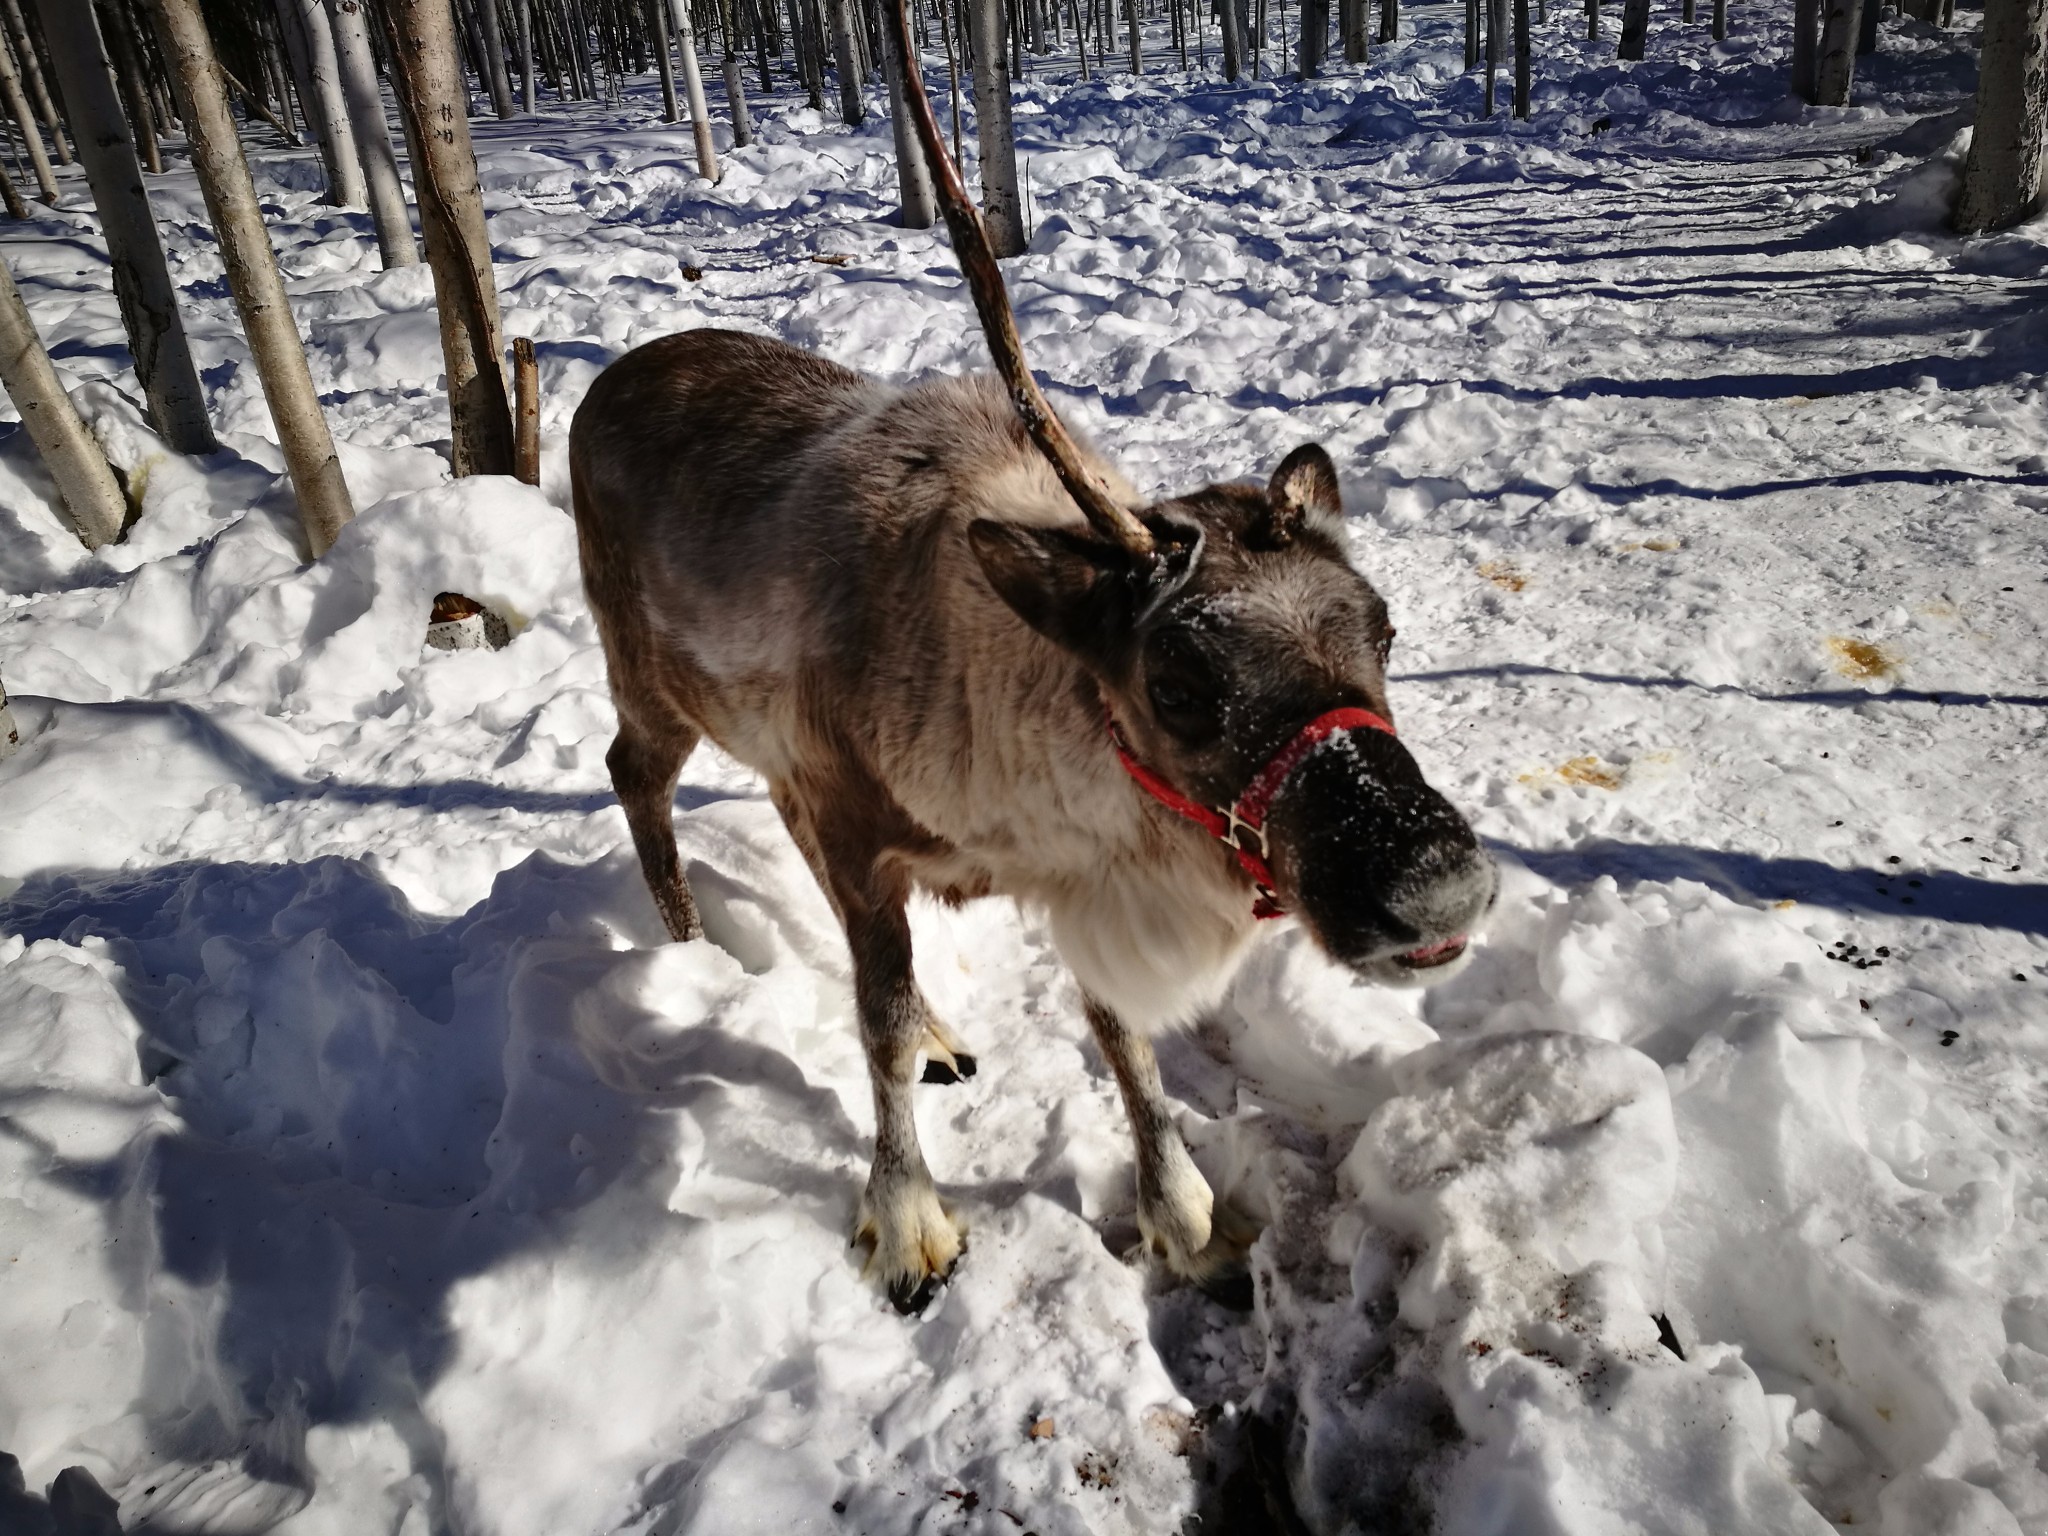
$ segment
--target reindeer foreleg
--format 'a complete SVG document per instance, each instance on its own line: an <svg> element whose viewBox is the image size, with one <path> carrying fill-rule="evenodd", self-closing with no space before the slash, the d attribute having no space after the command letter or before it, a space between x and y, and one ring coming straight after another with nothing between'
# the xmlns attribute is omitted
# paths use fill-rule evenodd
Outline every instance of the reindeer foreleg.
<svg viewBox="0 0 2048 1536"><path fill-rule="evenodd" d="M1212 1190L1192 1159L1172 1117L1150 1040L1126 1026L1112 1010L1090 997L1085 1011L1099 1048L1116 1079L1133 1132L1137 1152L1138 1226L1148 1247L1163 1256L1170 1269L1228 1305L1246 1308L1251 1300L1245 1253L1256 1232L1245 1218L1216 1203Z"/></svg>

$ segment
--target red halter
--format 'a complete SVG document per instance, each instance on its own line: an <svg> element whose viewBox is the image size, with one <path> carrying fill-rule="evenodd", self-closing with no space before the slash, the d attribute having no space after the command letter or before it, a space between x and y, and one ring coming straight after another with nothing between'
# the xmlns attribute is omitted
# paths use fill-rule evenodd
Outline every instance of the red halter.
<svg viewBox="0 0 2048 1536"><path fill-rule="evenodd" d="M1123 767L1137 783L1162 805L1200 826L1228 846L1259 892L1253 915L1260 919L1278 918L1286 913L1274 887L1264 823L1271 805L1295 769L1321 743L1338 732L1372 728L1396 736L1393 724L1372 711L1354 707L1331 710L1309 722L1257 773L1232 805L1220 811L1192 800L1136 759L1116 722L1105 706L1111 740Z"/></svg>

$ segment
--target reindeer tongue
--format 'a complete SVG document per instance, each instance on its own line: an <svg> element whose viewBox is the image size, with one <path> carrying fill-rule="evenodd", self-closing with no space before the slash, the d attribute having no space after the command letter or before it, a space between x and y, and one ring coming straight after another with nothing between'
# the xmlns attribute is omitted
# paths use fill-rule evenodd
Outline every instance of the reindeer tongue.
<svg viewBox="0 0 2048 1536"><path fill-rule="evenodd" d="M1417 969L1428 968L1448 963L1463 953L1468 943L1467 935L1460 935L1395 956L1398 962L1408 967Z"/></svg>

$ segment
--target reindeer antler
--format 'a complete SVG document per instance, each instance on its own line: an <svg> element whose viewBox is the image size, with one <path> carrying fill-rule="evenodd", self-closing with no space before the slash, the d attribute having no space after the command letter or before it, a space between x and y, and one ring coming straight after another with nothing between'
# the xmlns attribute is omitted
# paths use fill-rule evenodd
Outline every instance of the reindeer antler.
<svg viewBox="0 0 2048 1536"><path fill-rule="evenodd" d="M909 0L895 0L885 7L903 68L905 97L919 141L935 171L939 200L961 269L972 294L994 363L1028 432L1090 524L1104 537L1120 546L1149 569L1158 557L1152 534L1130 510L1119 504L1081 455L1079 448L1053 411L1029 370L996 258L979 211L970 198L957 166L947 151L925 89L910 26Z"/></svg>

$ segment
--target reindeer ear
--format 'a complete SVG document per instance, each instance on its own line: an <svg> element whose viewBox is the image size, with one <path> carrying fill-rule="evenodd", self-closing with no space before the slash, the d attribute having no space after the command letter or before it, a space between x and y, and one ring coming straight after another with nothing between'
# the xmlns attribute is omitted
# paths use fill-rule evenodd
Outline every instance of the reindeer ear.
<svg viewBox="0 0 2048 1536"><path fill-rule="evenodd" d="M1320 445L1309 444L1293 450L1274 472L1267 491L1271 509L1264 533L1274 545L1285 545L1305 527L1335 539L1342 538L1342 507L1336 472L1328 455Z"/></svg>
<svg viewBox="0 0 2048 1536"><path fill-rule="evenodd" d="M1068 530L977 520L967 529L970 546L993 589L1014 612L1037 632L1087 659L1105 660L1128 639L1135 621L1134 598L1138 595L1129 554L1118 547Z"/></svg>

